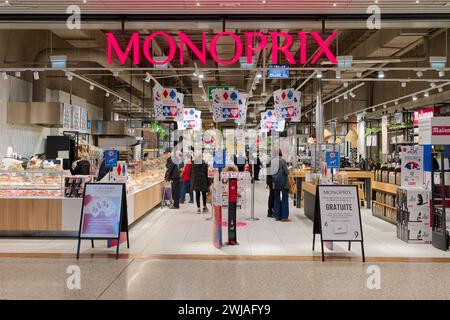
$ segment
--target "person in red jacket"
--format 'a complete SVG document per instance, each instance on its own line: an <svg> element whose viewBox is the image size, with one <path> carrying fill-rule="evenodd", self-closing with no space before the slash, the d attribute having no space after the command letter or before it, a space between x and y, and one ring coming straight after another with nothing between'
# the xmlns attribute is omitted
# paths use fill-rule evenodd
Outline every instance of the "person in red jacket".
<svg viewBox="0 0 450 320"><path fill-rule="evenodd" d="M189 195L190 199L189 203L194 203L193 192L191 191L190 184L191 179L192 163L192 157L189 157L186 161L186 162L183 169L181 179L181 188L180 199L180 203L185 203L186 193L189 192Z"/></svg>

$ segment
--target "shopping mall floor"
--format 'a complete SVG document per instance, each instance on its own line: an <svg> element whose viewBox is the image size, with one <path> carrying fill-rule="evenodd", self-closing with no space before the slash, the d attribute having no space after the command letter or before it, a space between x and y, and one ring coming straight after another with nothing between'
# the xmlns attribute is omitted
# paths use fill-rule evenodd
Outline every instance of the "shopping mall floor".
<svg viewBox="0 0 450 320"><path fill-rule="evenodd" d="M450 298L450 253L437 250L430 245L408 244L397 239L395 226L372 216L370 210L362 210L363 224L367 262L363 265L359 245L354 245L352 251L348 253L346 244L335 244L332 252L327 249L327 262L320 262L320 247L318 241L316 253L311 251L312 239L312 223L303 214L303 209L296 209L291 206L291 222L278 222L266 217L267 191L263 182L256 184L255 200L257 221L247 221L250 214L250 193L248 189L246 207L238 213L239 226L237 234L239 245L215 249L212 244L213 223L207 219L211 214L196 214L194 204L183 204L181 210L155 209L130 230L130 250L122 244L120 259L114 259L114 249L107 249L105 241L96 241L96 249L90 249L90 241L83 241L81 260L75 260L76 240L40 240L0 239L0 299L246 299L412 299ZM69 290L66 282L71 275L71 266L80 266L81 290ZM379 277L381 289L371 290L367 284L374 270ZM226 228L222 228L225 242L227 239Z"/></svg>

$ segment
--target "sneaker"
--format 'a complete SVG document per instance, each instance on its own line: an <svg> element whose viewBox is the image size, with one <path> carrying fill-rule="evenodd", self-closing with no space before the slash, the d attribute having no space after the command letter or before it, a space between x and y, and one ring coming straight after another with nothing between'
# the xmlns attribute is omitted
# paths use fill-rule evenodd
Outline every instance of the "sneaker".
<svg viewBox="0 0 450 320"><path fill-rule="evenodd" d="M277 217L276 221L282 221L282 219L278 219Z"/></svg>
<svg viewBox="0 0 450 320"><path fill-rule="evenodd" d="M208 208L206 207L203 208L203 213L205 213L209 212Z"/></svg>
<svg viewBox="0 0 450 320"><path fill-rule="evenodd" d="M199 207L197 210L197 214L201 214L201 209Z"/></svg>
<svg viewBox="0 0 450 320"><path fill-rule="evenodd" d="M282 222L291 222L291 220L289 219L282 219Z"/></svg>

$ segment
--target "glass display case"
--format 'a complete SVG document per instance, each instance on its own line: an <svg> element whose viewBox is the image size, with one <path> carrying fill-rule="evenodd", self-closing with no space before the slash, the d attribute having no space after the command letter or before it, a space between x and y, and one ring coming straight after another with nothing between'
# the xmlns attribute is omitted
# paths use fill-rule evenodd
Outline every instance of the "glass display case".
<svg viewBox="0 0 450 320"><path fill-rule="evenodd" d="M165 173L165 163L163 158L157 158L144 161L137 161L133 163L128 164L128 168L129 178L127 183L128 191L131 192L135 192L138 190L163 181Z"/></svg>
<svg viewBox="0 0 450 320"><path fill-rule="evenodd" d="M64 181L65 172L60 170L42 169L37 169L35 170L0 170L0 198L29 197L29 198L50 197L63 197Z"/></svg>

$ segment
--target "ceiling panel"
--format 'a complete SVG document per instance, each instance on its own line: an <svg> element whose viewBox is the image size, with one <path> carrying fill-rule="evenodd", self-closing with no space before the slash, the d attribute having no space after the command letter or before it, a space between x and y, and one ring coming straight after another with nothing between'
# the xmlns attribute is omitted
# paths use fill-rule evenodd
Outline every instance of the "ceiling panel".
<svg viewBox="0 0 450 320"><path fill-rule="evenodd" d="M64 0L12 0L6 1L0 0L0 13L18 13L22 14L31 13L44 13L65 14L68 6L78 4L84 14L153 14L157 13L174 14L220 14L237 13L260 14L347 14L353 13L365 14L368 7L374 4L375 0L306 0L302 1L294 0L215 0L167 0L163 1L157 0ZM436 0L387 0L379 0L378 3L383 13L450 13L450 1Z"/></svg>

